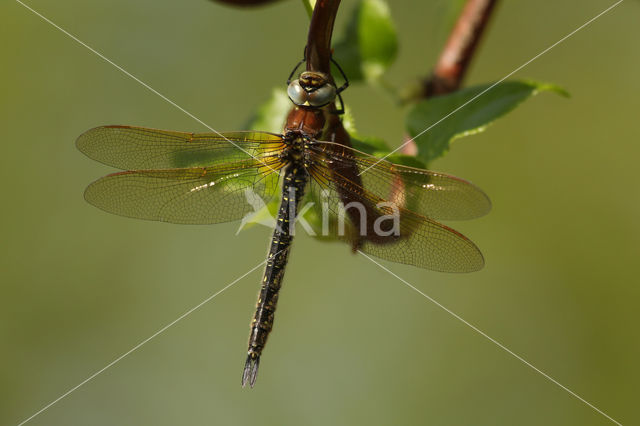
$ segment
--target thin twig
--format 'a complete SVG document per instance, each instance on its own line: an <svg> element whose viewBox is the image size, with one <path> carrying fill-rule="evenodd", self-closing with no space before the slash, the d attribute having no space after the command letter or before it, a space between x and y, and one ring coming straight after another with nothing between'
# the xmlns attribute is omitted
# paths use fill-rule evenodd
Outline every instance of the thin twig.
<svg viewBox="0 0 640 426"><path fill-rule="evenodd" d="M498 0L468 0L463 9L444 47L431 75L425 82L423 88L423 97L435 96L456 91L460 87L492 13Z"/></svg>
<svg viewBox="0 0 640 426"><path fill-rule="evenodd" d="M423 82L421 90L412 100L418 100L454 92L460 88L467 71L498 0L468 0L456 22L435 66L430 76ZM407 136L405 144L400 151L403 154L416 156L418 150L415 141Z"/></svg>
<svg viewBox="0 0 640 426"><path fill-rule="evenodd" d="M340 1L341 0L318 0L316 4L313 12L309 29L308 39L306 49L307 71L316 71L325 73L330 75L331 45L331 40L333 28Z"/></svg>

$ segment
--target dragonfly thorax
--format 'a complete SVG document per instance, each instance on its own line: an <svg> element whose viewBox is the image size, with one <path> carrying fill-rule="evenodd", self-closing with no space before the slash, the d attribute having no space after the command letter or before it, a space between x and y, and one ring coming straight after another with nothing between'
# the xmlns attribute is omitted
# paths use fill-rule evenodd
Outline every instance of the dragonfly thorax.
<svg viewBox="0 0 640 426"><path fill-rule="evenodd" d="M300 163L304 162L305 156L305 148L308 142L306 138L298 132L287 132L285 135L285 148L282 154L283 159L288 162L293 162Z"/></svg>
<svg viewBox="0 0 640 426"><path fill-rule="evenodd" d="M336 87L331 81L328 75L320 72L304 71L299 78L291 82L288 87L287 92L290 98L294 104L301 106L321 107L327 105L335 100L337 91Z"/></svg>

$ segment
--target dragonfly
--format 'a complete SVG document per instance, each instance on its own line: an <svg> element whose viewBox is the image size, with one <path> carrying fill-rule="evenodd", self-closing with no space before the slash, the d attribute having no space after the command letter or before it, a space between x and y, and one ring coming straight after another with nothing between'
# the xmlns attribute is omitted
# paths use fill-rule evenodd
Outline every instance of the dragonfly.
<svg viewBox="0 0 640 426"><path fill-rule="evenodd" d="M128 217L182 224L212 224L238 220L253 212L254 203L248 193L267 203L281 199L254 316L251 322L247 355L242 373L242 386L255 384L262 353L274 322L274 315L295 231L295 223L304 200L311 200L313 209L322 217L322 236L348 243L353 252L361 252L386 260L444 272L472 272L482 268L485 260L476 245L465 236L438 221L472 219L486 214L492 205L483 191L468 181L442 173L395 164L354 149L342 122L343 103L341 93L349 84L341 69L345 82L339 88L330 74L309 70L303 71L293 80L297 66L287 80L287 90L292 106L281 134L258 131L190 133L120 125L100 126L87 131L77 139L76 147L90 158L121 170L98 179L86 188L84 196L89 203L108 212Z"/></svg>

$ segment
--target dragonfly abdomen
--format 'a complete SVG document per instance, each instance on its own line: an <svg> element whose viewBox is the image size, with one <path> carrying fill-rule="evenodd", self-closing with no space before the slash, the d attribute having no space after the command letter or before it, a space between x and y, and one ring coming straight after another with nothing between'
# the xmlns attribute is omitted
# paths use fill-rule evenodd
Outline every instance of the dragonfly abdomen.
<svg viewBox="0 0 640 426"><path fill-rule="evenodd" d="M293 162L285 168L282 199L278 214L277 223L272 239L267 259L266 267L261 289L259 295L255 314L251 323L251 330L249 339L248 352L242 379L243 386L249 383L252 388L255 383L261 354L273 325L275 311L291 244L293 237L295 221L299 204L304 194L304 189L308 179L307 171L297 162Z"/></svg>

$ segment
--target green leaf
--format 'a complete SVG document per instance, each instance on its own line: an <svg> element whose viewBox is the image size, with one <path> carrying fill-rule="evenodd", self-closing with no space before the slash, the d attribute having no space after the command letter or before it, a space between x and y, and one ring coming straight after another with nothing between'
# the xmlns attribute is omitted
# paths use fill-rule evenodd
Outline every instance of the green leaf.
<svg viewBox="0 0 640 426"><path fill-rule="evenodd" d="M508 81L497 84L493 89L490 84L470 87L450 94L434 97L417 103L410 111L406 120L406 127L409 134L415 141L418 147L418 156L428 163L433 160L442 156L448 151L450 142L458 138L475 134L484 131L492 122L511 111L529 97L544 91L550 91L566 97L570 96L565 90L556 85L531 81Z"/></svg>
<svg viewBox="0 0 640 426"><path fill-rule="evenodd" d="M361 0L350 19L343 39L335 45L334 59L340 64L350 81L354 82L363 80L374 81L378 79L394 61L397 53L397 36L387 3L383 0Z"/></svg>
<svg viewBox="0 0 640 426"><path fill-rule="evenodd" d="M423 169L427 169L426 163L419 158L415 156L402 154L394 154L386 156L384 155L379 155L382 153L375 153L374 155L381 158L385 157L385 160L393 163L415 168Z"/></svg>
<svg viewBox="0 0 640 426"><path fill-rule="evenodd" d="M385 152L387 153L391 151L389 147L385 141L380 138L371 137L351 136L351 144L354 149L358 150L371 155L374 155L379 152Z"/></svg>
<svg viewBox="0 0 640 426"><path fill-rule="evenodd" d="M355 149L371 155L375 152L383 151L387 153L391 151L388 144L380 138L362 136L356 131L355 120L350 107L347 105L345 108L345 112L342 118L342 122L343 126L350 136L351 146Z"/></svg>
<svg viewBox="0 0 640 426"><path fill-rule="evenodd" d="M262 203L262 207L256 209L256 211L243 217L240 225L236 233L236 235L242 231L250 228L258 224L273 228L276 223L276 218L280 202L279 197L275 197L266 204ZM257 203L254 207L258 207Z"/></svg>
<svg viewBox="0 0 640 426"><path fill-rule="evenodd" d="M275 133L281 133L288 113L292 105L285 89L281 88L274 88L269 99L260 106L249 120L245 127L251 130L272 132Z"/></svg>
<svg viewBox="0 0 640 426"><path fill-rule="evenodd" d="M353 138L357 133L355 123L355 119L352 113L351 108L347 105L345 105L344 108L345 111L342 117L342 124L344 128L349 134Z"/></svg>
<svg viewBox="0 0 640 426"><path fill-rule="evenodd" d="M281 133L288 113L291 108L291 102L285 90L281 88L274 88L271 95L256 111L248 121L245 128L258 131L264 131L276 133ZM272 227L275 223L275 219L280 201L279 197L275 197L268 203L261 206L254 206L255 212L244 217L238 229L237 233L249 228L256 224L260 224ZM277 175L271 178L276 179Z"/></svg>
<svg viewBox="0 0 640 426"><path fill-rule="evenodd" d="M311 18L315 4L315 0L302 0L303 5L309 17L310 18Z"/></svg>

